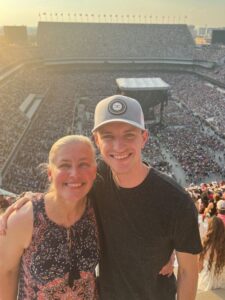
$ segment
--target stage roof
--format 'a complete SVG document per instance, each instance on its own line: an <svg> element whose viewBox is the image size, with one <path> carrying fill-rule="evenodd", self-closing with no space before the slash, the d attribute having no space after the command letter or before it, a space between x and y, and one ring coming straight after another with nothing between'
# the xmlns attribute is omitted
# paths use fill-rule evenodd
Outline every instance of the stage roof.
<svg viewBox="0 0 225 300"><path fill-rule="evenodd" d="M121 91L137 91L164 90L168 90L170 86L160 78L118 78L117 77L116 82L118 86Z"/></svg>

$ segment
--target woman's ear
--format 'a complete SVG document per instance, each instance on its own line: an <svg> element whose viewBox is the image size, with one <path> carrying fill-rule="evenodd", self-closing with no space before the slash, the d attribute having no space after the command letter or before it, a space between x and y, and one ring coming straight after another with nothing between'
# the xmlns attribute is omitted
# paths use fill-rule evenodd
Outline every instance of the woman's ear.
<svg viewBox="0 0 225 300"><path fill-rule="evenodd" d="M47 174L49 182L51 182L52 178L52 175L51 168L48 166Z"/></svg>
<svg viewBox="0 0 225 300"><path fill-rule="evenodd" d="M99 149L99 143L98 139L98 135L95 131L95 133L93 133L93 139L95 144L98 149Z"/></svg>

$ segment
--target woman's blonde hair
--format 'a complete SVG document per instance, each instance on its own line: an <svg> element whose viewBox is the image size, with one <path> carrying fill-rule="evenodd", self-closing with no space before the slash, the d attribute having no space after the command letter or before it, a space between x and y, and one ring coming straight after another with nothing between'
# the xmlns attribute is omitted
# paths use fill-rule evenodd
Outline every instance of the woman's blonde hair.
<svg viewBox="0 0 225 300"><path fill-rule="evenodd" d="M83 143L89 146L92 151L93 155L93 162L96 163L95 156L95 148L93 144L89 138L85 136L81 135L67 135L69 136L65 136L57 140L52 146L49 152L48 160L48 164L49 166L53 164L54 164L54 160L57 153L62 146L68 145L74 143Z"/></svg>

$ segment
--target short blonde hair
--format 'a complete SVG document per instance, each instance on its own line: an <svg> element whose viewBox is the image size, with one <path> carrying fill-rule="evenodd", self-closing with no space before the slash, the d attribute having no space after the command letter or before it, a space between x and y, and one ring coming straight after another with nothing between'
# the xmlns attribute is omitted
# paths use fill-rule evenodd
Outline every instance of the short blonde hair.
<svg viewBox="0 0 225 300"><path fill-rule="evenodd" d="M95 148L93 144L89 138L85 136L81 135L67 135L57 140L52 146L49 152L48 160L48 164L50 165L54 164L54 160L57 153L62 146L68 145L74 143L82 143L88 145L92 151L93 155L93 161L96 165L95 154Z"/></svg>

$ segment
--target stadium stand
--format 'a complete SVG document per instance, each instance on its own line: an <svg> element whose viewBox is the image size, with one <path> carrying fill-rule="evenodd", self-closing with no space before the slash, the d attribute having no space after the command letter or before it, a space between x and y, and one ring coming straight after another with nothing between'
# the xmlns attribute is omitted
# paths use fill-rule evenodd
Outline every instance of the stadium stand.
<svg viewBox="0 0 225 300"><path fill-rule="evenodd" d="M192 60L194 47L194 42L187 25L165 24L118 24L112 23L108 24L98 23L72 23L50 22L40 22L38 28L38 42L42 56L46 59L80 59L84 58L123 59L131 58L136 59L146 58L175 59L181 59Z"/></svg>
<svg viewBox="0 0 225 300"><path fill-rule="evenodd" d="M0 150L0 169L2 168L12 150L28 124L29 120L23 112L19 108L22 103L27 96L32 92L39 94L41 94L45 92L47 88L49 80L48 77L44 78L42 72L35 69L32 70L24 69L21 70L7 81L4 85L0 87L0 101L1 105L0 114L1 129L0 142L1 145Z"/></svg>
<svg viewBox="0 0 225 300"><path fill-rule="evenodd" d="M225 46L221 45L217 44L219 45L210 45L198 47L195 48L194 55L194 59L199 60L211 61L218 62L218 63L225 58Z"/></svg>
<svg viewBox="0 0 225 300"><path fill-rule="evenodd" d="M46 182L46 177L41 175L37 167L41 163L46 162L48 150L53 141L63 135L74 132L79 132L90 136L93 120L93 113L95 105L101 98L116 93L116 78L130 76L128 71L93 72L81 71L53 73L49 70L44 72L44 77L39 69L29 73L29 78L37 83L45 78L51 78L51 83L46 80L46 85L50 87L50 91L33 122L7 174L3 179L4 187L14 192L18 193L24 190L44 190ZM200 118L196 116L196 111L202 112L202 101L185 101L189 92L189 99L195 98L195 93L190 92L190 88L195 82L200 90L198 96L205 99L204 88L207 92L209 87L198 77L190 74L182 77L180 73L152 72L138 72L131 72L136 77L160 77L172 86L172 95L177 101L170 101L166 109L164 128L154 132L150 129L153 136L146 148L145 159L160 169L177 177L173 173L171 162L166 156L164 150L168 151L177 162L184 170L186 174L185 183L198 182L215 174L221 177L224 173L222 149L224 145L219 137L215 135L210 136L204 128L204 124ZM205 103L214 103L210 110L221 110L221 102L217 98L219 94L209 93ZM80 105L85 107L83 114L77 113L82 110ZM34 93L34 89L29 89L29 93ZM222 126L217 129L222 131Z"/></svg>
<svg viewBox="0 0 225 300"><path fill-rule="evenodd" d="M38 48L34 46L29 46L9 45L4 43L0 43L0 74L4 72L10 68L22 62L24 62L30 60L37 59L39 56L38 52Z"/></svg>

